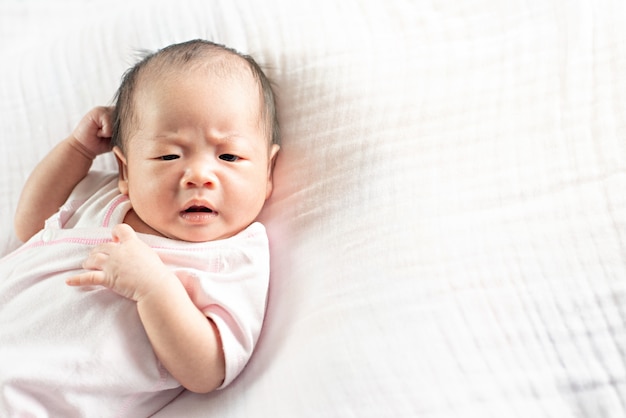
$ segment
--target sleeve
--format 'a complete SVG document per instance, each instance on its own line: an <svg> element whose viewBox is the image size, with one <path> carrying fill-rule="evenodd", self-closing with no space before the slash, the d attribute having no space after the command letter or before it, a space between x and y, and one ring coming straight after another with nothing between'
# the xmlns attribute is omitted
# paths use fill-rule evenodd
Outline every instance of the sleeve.
<svg viewBox="0 0 626 418"><path fill-rule="evenodd" d="M269 282L269 248L265 230L261 224L254 224L241 234L227 240L218 247L211 249L207 255L208 263L202 271L195 268L176 269L175 273L185 286L195 305L210 319L215 323L220 333L226 366L225 379L220 389L230 384L246 365L258 340L265 314Z"/></svg>
<svg viewBox="0 0 626 418"><path fill-rule="evenodd" d="M76 216L80 208L88 202L101 199L103 194L110 192L114 181L117 177L117 174L109 172L94 171L90 171L86 177L73 189L70 195L62 207L54 214L46 220L44 228L49 229L61 229L71 227L77 222Z"/></svg>

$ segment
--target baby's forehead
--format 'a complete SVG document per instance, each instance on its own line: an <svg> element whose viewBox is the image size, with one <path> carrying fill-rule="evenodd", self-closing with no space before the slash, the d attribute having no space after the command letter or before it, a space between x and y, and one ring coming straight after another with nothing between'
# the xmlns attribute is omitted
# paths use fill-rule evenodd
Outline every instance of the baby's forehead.
<svg viewBox="0 0 626 418"><path fill-rule="evenodd" d="M263 133L262 138L269 143L264 116L262 99L254 86L243 85L237 80L221 83L216 83L219 92L212 87L205 89L200 88L189 90L190 85L194 86L198 83L194 79L181 89L176 88L180 85L174 78L173 82L161 82L155 80L142 86L136 93L133 106L132 117L127 120L128 132L131 138L142 131L155 133L155 130L180 129L191 126L200 126L205 123L211 123L224 129L229 126L235 131L239 131L238 127L243 127L241 131L251 132L249 128L255 126L254 130ZM227 97L247 97L246 99L229 101ZM215 107L214 103L222 103ZM192 107L186 105L193 103Z"/></svg>
<svg viewBox="0 0 626 418"><path fill-rule="evenodd" d="M213 82L217 79L223 79L227 84L239 86L245 91L249 91L252 98L250 110L256 114L260 128L267 132L268 146L272 141L270 130L272 125L268 123L265 106L265 99L261 82L258 78L248 62L242 57L232 53L220 51L202 56L196 56L192 59L185 61L175 57L158 57L150 61L138 75L131 103L130 116L126 121L128 128L127 132L133 136L131 132L141 128L142 109L145 109L146 100L150 100L149 95L155 89L160 89L166 85L170 88L176 88L176 83L187 78L193 73L194 75L201 74L201 78L206 77L207 82Z"/></svg>

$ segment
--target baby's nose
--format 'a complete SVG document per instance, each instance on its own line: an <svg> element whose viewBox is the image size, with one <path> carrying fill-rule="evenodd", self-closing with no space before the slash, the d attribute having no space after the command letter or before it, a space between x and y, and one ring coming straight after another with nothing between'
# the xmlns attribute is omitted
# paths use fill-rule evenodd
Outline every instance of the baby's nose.
<svg viewBox="0 0 626 418"><path fill-rule="evenodd" d="M212 187L216 181L216 177L214 171L208 163L205 161L203 162L199 162L189 165L182 180L184 187Z"/></svg>

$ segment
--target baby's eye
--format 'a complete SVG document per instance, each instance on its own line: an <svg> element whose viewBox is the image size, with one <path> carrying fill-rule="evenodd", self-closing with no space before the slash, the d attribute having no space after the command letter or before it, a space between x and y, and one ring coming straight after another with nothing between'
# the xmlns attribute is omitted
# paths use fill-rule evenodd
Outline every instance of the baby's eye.
<svg viewBox="0 0 626 418"><path fill-rule="evenodd" d="M231 154L222 154L218 157L222 160L229 162L234 162L238 160L239 158L238 156Z"/></svg>
<svg viewBox="0 0 626 418"><path fill-rule="evenodd" d="M167 161L174 160L180 158L179 156L174 154L169 154L171 155L164 155L159 157L160 160Z"/></svg>

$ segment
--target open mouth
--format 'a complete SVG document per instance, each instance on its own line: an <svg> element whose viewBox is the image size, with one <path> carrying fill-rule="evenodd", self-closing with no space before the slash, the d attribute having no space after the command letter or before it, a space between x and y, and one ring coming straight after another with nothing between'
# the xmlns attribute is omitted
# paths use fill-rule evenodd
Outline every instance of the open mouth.
<svg viewBox="0 0 626 418"><path fill-rule="evenodd" d="M193 205L183 211L186 213L214 213L214 211L210 208L203 206L199 206Z"/></svg>
<svg viewBox="0 0 626 418"><path fill-rule="evenodd" d="M218 212L210 207L203 204L205 202L195 202L195 204L191 204L180 212L180 216L188 222L195 224L204 224L212 220L218 216Z"/></svg>

